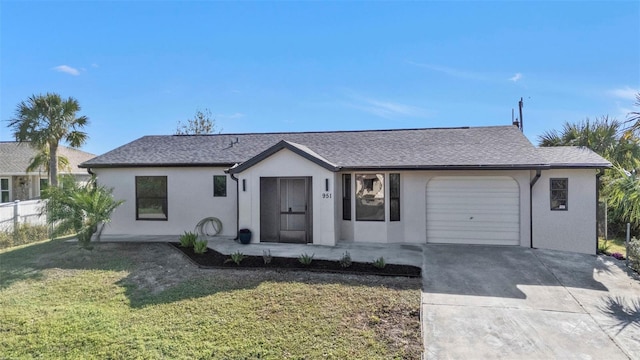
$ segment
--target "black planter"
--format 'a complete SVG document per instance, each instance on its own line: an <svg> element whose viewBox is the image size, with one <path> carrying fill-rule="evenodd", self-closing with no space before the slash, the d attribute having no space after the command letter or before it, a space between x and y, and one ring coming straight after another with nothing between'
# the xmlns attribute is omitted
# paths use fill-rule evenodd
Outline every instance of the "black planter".
<svg viewBox="0 0 640 360"><path fill-rule="evenodd" d="M249 244L251 240L252 234L250 230L248 229L242 229L240 230L239 231L239 240L241 244Z"/></svg>

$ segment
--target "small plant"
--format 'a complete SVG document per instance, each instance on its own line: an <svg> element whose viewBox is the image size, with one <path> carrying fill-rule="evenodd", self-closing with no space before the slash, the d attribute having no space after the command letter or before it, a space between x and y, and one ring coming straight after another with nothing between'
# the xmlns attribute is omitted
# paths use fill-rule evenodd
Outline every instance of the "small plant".
<svg viewBox="0 0 640 360"><path fill-rule="evenodd" d="M194 247L194 252L197 254L204 254L207 250L208 241L204 240L196 240L193 247Z"/></svg>
<svg viewBox="0 0 640 360"><path fill-rule="evenodd" d="M265 264L270 264L272 260L272 256L270 252L270 250L263 250L263 255L262 255L264 263Z"/></svg>
<svg viewBox="0 0 640 360"><path fill-rule="evenodd" d="M382 257L379 258L373 261L373 266L379 269L381 269L385 268L386 264L384 258Z"/></svg>
<svg viewBox="0 0 640 360"><path fill-rule="evenodd" d="M623 255L621 253L615 252L611 254L611 256L619 260L623 260L625 259Z"/></svg>
<svg viewBox="0 0 640 360"><path fill-rule="evenodd" d="M302 253L298 258L299 262L302 264L307 266L311 264L312 260L313 260L314 254L310 255L310 256L306 253Z"/></svg>
<svg viewBox="0 0 640 360"><path fill-rule="evenodd" d="M610 243L606 240L602 241L599 241L598 244L598 253L605 254L607 254L610 247Z"/></svg>
<svg viewBox="0 0 640 360"><path fill-rule="evenodd" d="M345 251L344 255L342 257L339 261L340 264L342 268L347 268L351 266L352 264L352 260L348 251Z"/></svg>
<svg viewBox="0 0 640 360"><path fill-rule="evenodd" d="M236 265L240 265L242 261L246 256L241 252L240 251L236 251L236 252L231 254L230 257L230 259L226 259L225 262L225 263L233 261Z"/></svg>
<svg viewBox="0 0 640 360"><path fill-rule="evenodd" d="M180 242L180 246L183 247L194 247L195 244L198 238L198 235L192 232L186 232L182 235L181 235L179 240Z"/></svg>

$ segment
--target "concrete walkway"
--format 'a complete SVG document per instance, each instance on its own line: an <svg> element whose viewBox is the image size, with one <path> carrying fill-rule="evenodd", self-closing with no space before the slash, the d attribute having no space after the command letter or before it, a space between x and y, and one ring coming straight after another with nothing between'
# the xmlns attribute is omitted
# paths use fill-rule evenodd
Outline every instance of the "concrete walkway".
<svg viewBox="0 0 640 360"><path fill-rule="evenodd" d="M613 258L513 247L495 247L452 245L424 245L422 323L426 359L512 358L541 359L553 358L572 359L617 359L640 358L640 280Z"/></svg>

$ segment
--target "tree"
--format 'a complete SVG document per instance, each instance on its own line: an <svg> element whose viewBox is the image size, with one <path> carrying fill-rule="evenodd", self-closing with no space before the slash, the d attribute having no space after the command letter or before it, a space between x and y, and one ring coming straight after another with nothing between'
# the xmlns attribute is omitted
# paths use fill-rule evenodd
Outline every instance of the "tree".
<svg viewBox="0 0 640 360"><path fill-rule="evenodd" d="M81 130L88 124L88 118L84 116L76 117L76 113L81 109L77 100L71 97L64 100L56 93L48 93L44 95L32 95L27 101L23 101L17 106L15 118L9 121L9 126L12 130L17 141L21 142L30 141L32 146L37 149L48 147L49 155L49 181L52 186L58 186L58 148L61 141L65 142L71 147L77 148L84 144L89 136Z"/></svg>
<svg viewBox="0 0 640 360"><path fill-rule="evenodd" d="M186 124L182 124L179 120L175 135L195 135L212 134L215 130L215 120L211 120L212 113L208 108L203 111L197 110L193 118L192 119L188 119Z"/></svg>
<svg viewBox="0 0 640 360"><path fill-rule="evenodd" d="M26 169L26 172L32 172L44 167L45 170L48 176L50 172L50 155L49 146L44 146L46 147L41 148L38 152L34 157L30 159L30 163ZM58 169L68 170L70 169L69 160L64 156L58 154Z"/></svg>
<svg viewBox="0 0 640 360"><path fill-rule="evenodd" d="M632 131L640 131L640 111L632 111L634 112L630 112L627 116L627 123L630 123L630 128L628 128ZM640 93L636 93L636 100L634 106L639 107L640 107Z"/></svg>
<svg viewBox="0 0 640 360"><path fill-rule="evenodd" d="M630 172L616 166L614 169L615 174L612 179L604 189L604 194L608 200L608 204L612 210L612 214L615 219L620 219L622 223L631 223L634 231L640 231L640 177L635 169Z"/></svg>
<svg viewBox="0 0 640 360"><path fill-rule="evenodd" d="M123 200L115 200L112 195L113 190L96 184L96 178L92 177L90 181L83 185L79 185L73 176L61 176L63 187L49 187L44 192L43 198L47 199L46 211L48 215L47 222L55 227L53 235L57 236L72 231L76 233L81 246L88 248L93 234L98 230L98 225L108 223L114 210L124 202Z"/></svg>

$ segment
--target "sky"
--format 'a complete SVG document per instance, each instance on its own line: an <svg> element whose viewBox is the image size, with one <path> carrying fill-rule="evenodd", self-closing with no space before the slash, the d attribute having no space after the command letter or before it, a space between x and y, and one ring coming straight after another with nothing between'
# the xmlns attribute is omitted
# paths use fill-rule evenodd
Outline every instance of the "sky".
<svg viewBox="0 0 640 360"><path fill-rule="evenodd" d="M198 1L0 1L0 141L14 140L7 121L14 118L17 105L31 96L50 92L77 99L91 124L84 129L90 137L82 149L99 155L145 135L174 134L179 121L185 122L199 110L210 110L218 133L354 130L509 125L521 97L523 101L524 134L535 144L544 131L561 128L564 121L575 122L606 115L622 120L634 107L635 94L640 91L640 1L516 1L430 1L228 2Z"/></svg>

